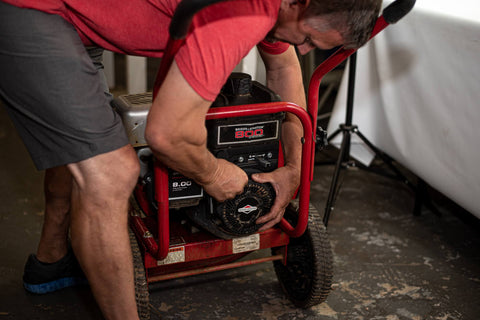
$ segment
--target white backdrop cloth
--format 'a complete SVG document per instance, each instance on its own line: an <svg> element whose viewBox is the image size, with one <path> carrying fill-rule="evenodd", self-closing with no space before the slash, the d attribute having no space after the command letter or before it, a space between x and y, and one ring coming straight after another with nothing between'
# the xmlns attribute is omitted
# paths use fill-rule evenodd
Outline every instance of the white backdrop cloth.
<svg viewBox="0 0 480 320"><path fill-rule="evenodd" d="M375 145L441 192L475 215L480 218L480 0L417 0L416 8L396 24L388 27L358 51L353 119L353 124L358 125L360 131ZM329 135L345 120L345 110L348 72L344 76L328 128ZM354 134L351 155L368 164L372 157L367 147L362 145ZM342 139L340 134L331 144L339 144Z"/></svg>

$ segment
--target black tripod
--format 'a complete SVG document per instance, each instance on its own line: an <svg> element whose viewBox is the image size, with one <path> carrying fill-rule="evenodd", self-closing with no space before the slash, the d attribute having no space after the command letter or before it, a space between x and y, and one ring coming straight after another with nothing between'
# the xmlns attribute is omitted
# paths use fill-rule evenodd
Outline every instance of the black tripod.
<svg viewBox="0 0 480 320"><path fill-rule="evenodd" d="M325 209L323 220L325 226L327 226L330 215L334 207L335 199L339 189L337 186L341 169L349 166L351 138L352 134L356 134L393 172L396 175L392 176L403 181L415 191L416 188L413 185L393 164L393 159L377 148L359 131L358 126L352 124L355 80L356 64L356 52L349 57L349 67L347 95L346 114L345 123L340 125L338 129L331 134L327 139L328 143L340 133L344 134L343 137L333 176Z"/></svg>

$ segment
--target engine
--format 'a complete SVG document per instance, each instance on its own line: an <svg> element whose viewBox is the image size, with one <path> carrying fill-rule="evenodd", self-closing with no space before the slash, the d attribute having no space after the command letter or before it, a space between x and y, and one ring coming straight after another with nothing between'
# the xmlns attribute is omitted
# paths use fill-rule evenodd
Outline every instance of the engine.
<svg viewBox="0 0 480 320"><path fill-rule="evenodd" d="M172 210L183 210L195 224L219 237L227 239L254 233L262 226L255 223L258 218L269 212L275 198L275 192L270 184L261 184L250 179L243 193L233 199L220 203L204 193L203 189L192 180L173 170L169 170L169 206ZM255 173L274 171L281 164L282 158L280 143L281 129L284 113L262 115L234 118L227 118L205 121L208 134L207 147L215 156L229 161L237 165L245 171L249 177ZM141 167L140 180L147 200L154 210L157 210L155 198L153 167L154 158L144 139L145 122L152 99L151 92L146 94L122 96L114 100L114 107L121 115L131 143L136 148ZM252 81L249 75L241 73L233 73L210 108L225 107L279 101L279 97L270 90L256 81Z"/></svg>

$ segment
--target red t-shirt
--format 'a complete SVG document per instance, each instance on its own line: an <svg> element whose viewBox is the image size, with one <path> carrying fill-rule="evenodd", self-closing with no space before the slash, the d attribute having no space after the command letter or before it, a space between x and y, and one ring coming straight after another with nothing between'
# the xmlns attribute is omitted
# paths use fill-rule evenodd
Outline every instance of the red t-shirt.
<svg viewBox="0 0 480 320"><path fill-rule="evenodd" d="M187 81L197 93L205 99L213 101L231 72L244 56L257 44L261 42L276 22L281 0L231 0L212 5L199 12L194 18L192 24L193 28L187 37L185 45L180 49L175 58L180 70ZM139 56L159 57L163 55L168 37L168 28L175 9L180 0L131 0L127 1L107 0L86 1L82 0L0 0L17 6L36 9L49 13L60 15L74 26L85 45L96 45L115 52ZM272 54L278 54L287 50L289 44L278 42L274 44L264 43L260 48Z"/></svg>

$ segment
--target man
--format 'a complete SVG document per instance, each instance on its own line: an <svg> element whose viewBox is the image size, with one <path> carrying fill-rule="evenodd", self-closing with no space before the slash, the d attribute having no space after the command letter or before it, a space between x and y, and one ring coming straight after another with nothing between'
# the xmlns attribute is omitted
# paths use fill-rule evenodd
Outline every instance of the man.
<svg viewBox="0 0 480 320"><path fill-rule="evenodd" d="M156 57L161 56L166 43L169 20L177 4L177 0L86 1L80 0L1 0L0 5L0 94L4 99L8 110L38 169L45 170L45 219L37 254L30 257L25 268L24 283L28 291L44 293L77 283L74 258L68 247L67 234L70 229L71 246L90 284L96 300L106 319L137 319L134 291L131 253L127 233L127 215L128 199L138 176L138 163L135 153L129 145L119 118L109 107L110 100L98 60L98 47L124 53ZM367 40L379 11L380 0L234 0L213 5L201 11L195 18L185 46L181 48L151 108L145 136L156 156L167 165L193 179L217 200L224 201L242 192L248 176L239 168L228 162L214 157L206 148L205 114L231 71L253 46L267 38L258 48L267 68L267 85L284 99L306 107L300 68L294 46L303 54L315 47L326 49L342 44L357 48ZM283 127L283 141L287 165L270 173L254 175L253 179L259 182L271 182L277 194L276 201L269 214L258 220L264 230L278 223L299 182L302 128L295 116L288 116Z"/></svg>

